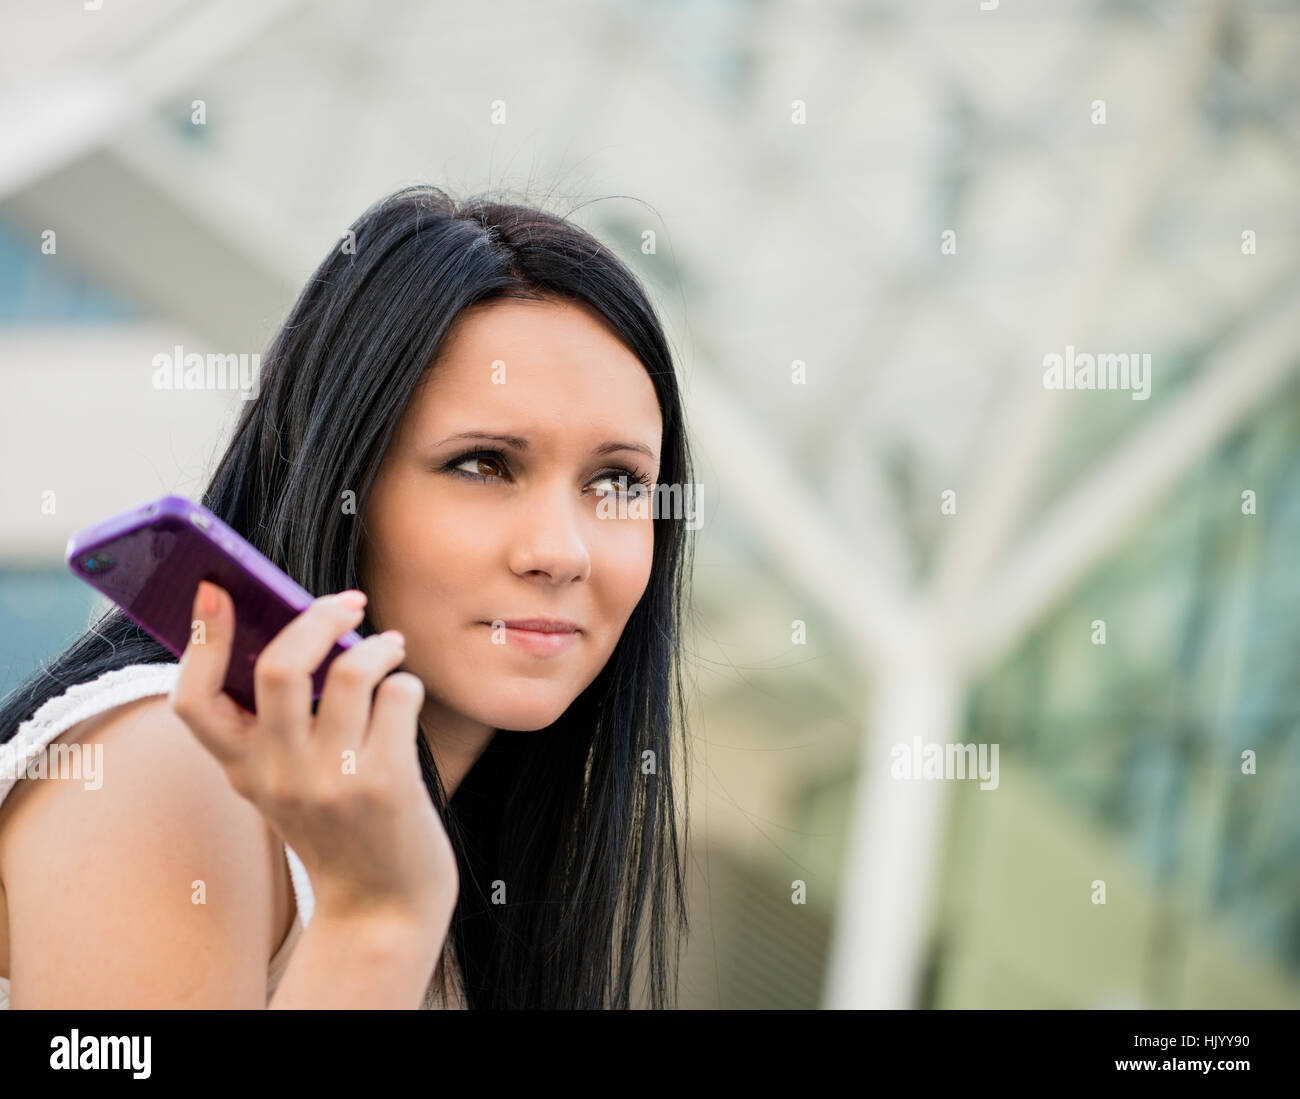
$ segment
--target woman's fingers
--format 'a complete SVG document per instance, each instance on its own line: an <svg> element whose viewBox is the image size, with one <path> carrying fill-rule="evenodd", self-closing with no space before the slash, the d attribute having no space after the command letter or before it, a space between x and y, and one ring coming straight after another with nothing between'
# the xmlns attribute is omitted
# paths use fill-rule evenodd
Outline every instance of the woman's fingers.
<svg viewBox="0 0 1300 1099"><path fill-rule="evenodd" d="M425 684L415 675L408 672L398 672L384 678L376 690L364 747L366 751L373 752L400 773L402 768L411 766L419 732L418 719L426 697Z"/></svg>
<svg viewBox="0 0 1300 1099"><path fill-rule="evenodd" d="M311 709L314 674L341 635L360 623L364 615L364 596L357 591L318 598L279 632L259 655L254 665L254 688L259 720L297 747L304 746L313 720Z"/></svg>
<svg viewBox="0 0 1300 1099"><path fill-rule="evenodd" d="M381 680L405 659L405 642L395 630L368 638L334 660L329 667L317 712L313 738L321 748L336 751L360 749L370 717L374 690Z"/></svg>
<svg viewBox="0 0 1300 1099"><path fill-rule="evenodd" d="M241 717L245 712L223 692L234 629L233 604L227 593L215 584L201 580L193 603L191 637L181 657L178 678L169 698L170 707L186 724L203 745L222 763L232 762L247 748L241 735L245 724Z"/></svg>

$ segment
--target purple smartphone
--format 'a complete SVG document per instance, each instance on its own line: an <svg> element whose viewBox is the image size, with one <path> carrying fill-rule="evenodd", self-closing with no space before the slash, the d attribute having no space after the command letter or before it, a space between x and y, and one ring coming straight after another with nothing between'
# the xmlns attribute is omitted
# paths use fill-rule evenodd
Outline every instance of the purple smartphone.
<svg viewBox="0 0 1300 1099"><path fill-rule="evenodd" d="M191 636L191 613L199 581L206 579L221 586L232 596L237 624L224 689L242 707L255 713L253 665L263 648L315 598L208 510L184 497L169 495L141 505L77 532L67 542L66 559L73 572L122 608L128 616L179 658ZM328 665L340 654L363 639L354 629L340 637L313 676L313 699L320 698Z"/></svg>

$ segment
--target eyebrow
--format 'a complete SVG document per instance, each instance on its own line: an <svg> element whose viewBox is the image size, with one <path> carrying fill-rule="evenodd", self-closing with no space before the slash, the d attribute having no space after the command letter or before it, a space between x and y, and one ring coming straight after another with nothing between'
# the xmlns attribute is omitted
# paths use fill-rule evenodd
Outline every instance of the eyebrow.
<svg viewBox="0 0 1300 1099"><path fill-rule="evenodd" d="M496 442L521 452L526 452L529 448L529 442L526 438L516 435L472 430L454 434L446 437L433 445L438 446L457 440L475 439ZM656 457L652 449L643 443L617 440L609 440L593 448L592 454L601 455L626 450L640 453L654 461Z"/></svg>

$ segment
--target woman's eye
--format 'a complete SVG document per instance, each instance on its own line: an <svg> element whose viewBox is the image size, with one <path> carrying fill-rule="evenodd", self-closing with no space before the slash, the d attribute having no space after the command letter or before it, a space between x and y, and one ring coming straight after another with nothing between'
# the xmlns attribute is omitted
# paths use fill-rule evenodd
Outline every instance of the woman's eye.
<svg viewBox="0 0 1300 1099"><path fill-rule="evenodd" d="M609 482L612 487L608 492L616 494L626 494L631 495L636 493L644 487L640 479L630 472L602 474L591 483L598 485L602 482Z"/></svg>
<svg viewBox="0 0 1300 1099"><path fill-rule="evenodd" d="M492 479L491 468L501 469L501 463L496 459L489 456L479 455L471 455L457 462L454 467L459 470L461 466L471 463L475 463L475 469L463 471L471 475ZM486 466L489 472L483 471Z"/></svg>

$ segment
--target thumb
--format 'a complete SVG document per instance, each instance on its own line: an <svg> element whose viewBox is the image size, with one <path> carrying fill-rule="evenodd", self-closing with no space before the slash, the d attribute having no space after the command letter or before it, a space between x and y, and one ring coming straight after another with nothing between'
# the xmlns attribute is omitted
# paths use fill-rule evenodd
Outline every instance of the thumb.
<svg viewBox="0 0 1300 1099"><path fill-rule="evenodd" d="M219 759L225 760L237 753L241 709L223 690L230 659L234 625L233 602L222 588L206 580L199 583L192 609L190 638L180 661L180 671L171 698L172 708L191 728L199 739Z"/></svg>

